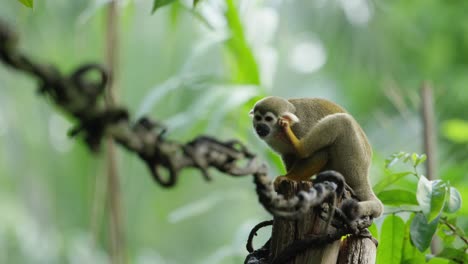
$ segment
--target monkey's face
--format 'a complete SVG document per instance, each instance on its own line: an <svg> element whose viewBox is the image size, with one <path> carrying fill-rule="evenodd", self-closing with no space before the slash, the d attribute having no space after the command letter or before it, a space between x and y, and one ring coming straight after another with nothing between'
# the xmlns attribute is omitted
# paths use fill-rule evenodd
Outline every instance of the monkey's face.
<svg viewBox="0 0 468 264"><path fill-rule="evenodd" d="M285 132L285 125L291 125L294 123L299 121L297 117L293 114L289 112L286 112L278 116L277 114L268 111L262 112L255 110L250 113L253 119L253 126L257 135L269 145L272 149L281 154L290 153L294 151L290 142Z"/></svg>
<svg viewBox="0 0 468 264"><path fill-rule="evenodd" d="M252 113L251 114L253 118L253 126L256 132L256 133L261 139L266 140L280 131L281 131L281 127L278 124L278 117L274 114L271 112L262 113L258 111L256 111Z"/></svg>

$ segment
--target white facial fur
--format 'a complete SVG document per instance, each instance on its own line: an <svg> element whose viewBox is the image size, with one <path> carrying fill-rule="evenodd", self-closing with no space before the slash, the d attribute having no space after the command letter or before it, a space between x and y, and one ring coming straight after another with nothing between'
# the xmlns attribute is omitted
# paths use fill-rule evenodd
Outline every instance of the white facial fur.
<svg viewBox="0 0 468 264"><path fill-rule="evenodd" d="M275 114L271 112L267 112L264 114L258 111L254 111L256 112L250 114L253 118L253 126L255 130L257 135L263 140L274 150L280 153L285 153L292 152L293 150L290 143L281 134L283 133L283 129L278 123L278 118ZM300 121L295 114L287 112L281 115L281 117L286 119L292 124Z"/></svg>

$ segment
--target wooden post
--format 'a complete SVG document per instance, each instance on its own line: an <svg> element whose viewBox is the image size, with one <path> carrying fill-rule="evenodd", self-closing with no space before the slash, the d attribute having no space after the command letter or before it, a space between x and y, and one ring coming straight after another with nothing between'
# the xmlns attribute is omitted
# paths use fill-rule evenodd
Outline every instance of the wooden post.
<svg viewBox="0 0 468 264"><path fill-rule="evenodd" d="M290 220L279 217L274 218L270 248L270 260L275 258L289 245L296 240L300 240L308 235L315 234L326 234L326 222L319 217L319 212L312 210L296 220ZM290 261L284 264L300 264L311 263L336 264L339 248L340 241L339 240L320 248L307 250L295 257ZM282 195L286 198L290 198L292 197L302 190L308 191L312 186L312 182L303 182L283 181L279 187L278 193ZM329 231L334 228L329 227Z"/></svg>
<svg viewBox="0 0 468 264"><path fill-rule="evenodd" d="M337 264L374 264L376 260L377 248L373 241L369 238L349 236L341 243L339 258Z"/></svg>
<svg viewBox="0 0 468 264"><path fill-rule="evenodd" d="M321 247L312 249L307 249L283 264L308 264L312 263L317 264L374 264L376 259L376 246L371 238L365 237L348 236L341 241L338 240L329 244L326 244ZM292 220L279 217L274 217L270 247L269 261L271 261L276 258L291 244L295 241L303 239L311 235L323 235L329 233L335 232L334 228L330 226L327 229L327 223L321 218L318 210L311 209L310 211L297 219ZM287 199L291 198L301 191L308 191L312 186L312 182L304 182L284 181L279 186L278 193L282 195ZM338 206L342 202L337 200Z"/></svg>
<svg viewBox="0 0 468 264"><path fill-rule="evenodd" d="M433 180L437 178L436 175L436 133L435 124L434 107L432 87L426 82L424 82L421 89L422 109L421 113L422 117L423 125L423 139L424 151L427 155L426 168L426 176L429 180Z"/></svg>

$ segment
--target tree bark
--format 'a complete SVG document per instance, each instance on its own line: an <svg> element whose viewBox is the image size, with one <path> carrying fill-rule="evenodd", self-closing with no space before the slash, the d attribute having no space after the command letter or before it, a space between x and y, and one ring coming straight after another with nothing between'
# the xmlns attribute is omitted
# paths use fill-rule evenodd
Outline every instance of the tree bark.
<svg viewBox="0 0 468 264"><path fill-rule="evenodd" d="M358 237L352 236L348 236L341 244L339 258L337 264L374 264L376 260L376 255L377 251L376 246L373 241L369 238Z"/></svg>
<svg viewBox="0 0 468 264"><path fill-rule="evenodd" d="M371 264L375 263L376 257L376 246L370 237L348 236L346 238L318 247L312 249L308 249L293 257L289 261L283 264L308 264L312 263L317 264ZM270 247L269 261L276 258L291 244L295 241L303 239L311 235L323 235L335 232L335 228L327 224L320 216L320 208L315 208L297 219L292 220L279 217L274 217ZM312 182L305 182L283 181L277 191L287 199L291 198L301 191L308 191L312 186ZM338 208L342 201L337 201Z"/></svg>
<svg viewBox="0 0 468 264"><path fill-rule="evenodd" d="M310 210L310 212L296 220L290 220L275 216L272 231L272 235L270 247L270 259L274 259L276 257L289 245L293 242L304 238L308 235L318 235L333 231L334 227L328 227L325 221L321 219L317 210ZM301 264L310 263L335 264L338 256L339 246L340 241L336 241L320 248L307 250L296 256L286 264ZM286 198L290 198L302 190L309 190L312 186L312 182L302 182L298 183L293 181L284 181L279 187L278 193L282 195Z"/></svg>

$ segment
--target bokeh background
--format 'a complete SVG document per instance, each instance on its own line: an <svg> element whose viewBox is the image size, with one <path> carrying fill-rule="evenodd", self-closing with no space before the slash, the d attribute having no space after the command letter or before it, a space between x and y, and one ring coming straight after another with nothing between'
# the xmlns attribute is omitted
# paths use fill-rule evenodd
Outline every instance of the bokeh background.
<svg viewBox="0 0 468 264"><path fill-rule="evenodd" d="M190 1L178 1L151 14L152 0L120 0L120 70L118 74L119 103L129 107L133 117L147 115L166 123L169 138L186 141L201 133L224 139L239 138L270 163L272 176L284 173L279 159L256 138L251 128L248 112L256 98L272 94L287 97L323 97L338 102L353 114L366 131L373 146L374 156L371 179L374 183L384 177L384 159L392 153L402 151L423 153L420 88L427 81L434 91L437 144L437 177L447 180L461 191L463 201L459 224L468 231L468 190L466 179L468 168L468 115L468 2L461 0L444 1L430 0L319 0L303 1L281 0L202 0L194 10ZM32 79L2 66L0 70L0 263L108 263L108 210L106 204L103 155L92 155L83 143L66 136L74 122L36 94L36 84ZM251 227L259 221L271 218L258 204L251 177L232 178L213 171L214 180L207 184L197 171L185 171L176 187L168 190L154 184L144 164L120 148L118 156L127 252L131 263L241 263L246 255L245 242ZM63 72L69 72L84 62L104 62L106 0L79 0L69 1L37 0L32 11L16 1L1 1L0 18L13 25L21 37L20 48L38 60L58 65ZM257 247L265 241L269 231L265 229L256 240ZM401 183L415 186L415 181Z"/></svg>

